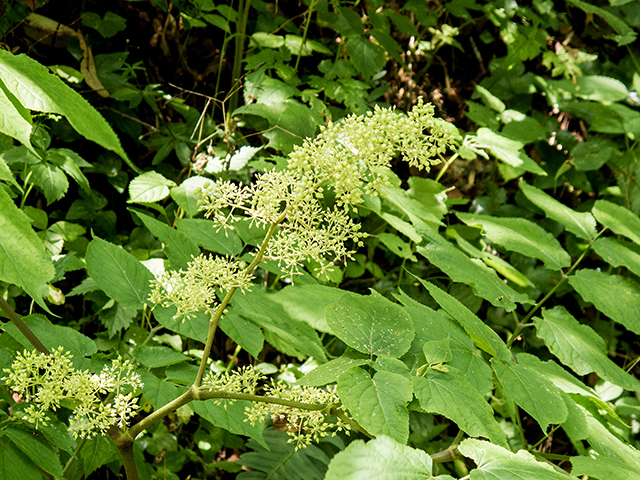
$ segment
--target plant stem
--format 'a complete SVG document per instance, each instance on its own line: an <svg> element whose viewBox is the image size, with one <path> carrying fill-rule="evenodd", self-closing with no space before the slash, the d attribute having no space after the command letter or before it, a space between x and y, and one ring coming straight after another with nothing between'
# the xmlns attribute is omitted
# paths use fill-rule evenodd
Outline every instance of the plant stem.
<svg viewBox="0 0 640 480"><path fill-rule="evenodd" d="M449 447L445 450L436 453L431 455L432 463L442 463L454 460L462 456L457 447L464 436L464 431L460 430L459 431L454 440Z"/></svg>
<svg viewBox="0 0 640 480"><path fill-rule="evenodd" d="M307 21L306 21L302 39L299 52L296 61L294 69L296 73L298 70L299 62L302 55L302 52L304 48L304 44L307 38L307 35L313 11L315 0L312 0L308 12Z"/></svg>
<svg viewBox="0 0 640 480"><path fill-rule="evenodd" d="M523 446L523 449L528 450L528 443L525 436L519 412L519 408L517 404L514 402L515 417L519 432L521 441Z"/></svg>
<svg viewBox="0 0 640 480"><path fill-rule="evenodd" d="M249 11L251 4L251 0L244 0L244 4L241 0L238 10L240 17L236 25L237 29L235 41L235 45L234 60L232 76L232 89L235 85L240 80L242 67L242 61L244 53L244 45ZM228 114L232 115L233 111L237 108L238 102L238 90L236 90L229 100L229 109Z"/></svg>
<svg viewBox="0 0 640 480"><path fill-rule="evenodd" d="M63 477L66 477L70 470L73 465L77 459L80 452L86 443L88 438L84 438L77 447L75 451L73 456L68 460L63 470Z"/></svg>
<svg viewBox="0 0 640 480"><path fill-rule="evenodd" d="M15 312L7 302L0 296L0 308L9 318L12 322L34 347L38 351L45 354L49 354L49 352L39 339L28 327L20 317Z"/></svg>

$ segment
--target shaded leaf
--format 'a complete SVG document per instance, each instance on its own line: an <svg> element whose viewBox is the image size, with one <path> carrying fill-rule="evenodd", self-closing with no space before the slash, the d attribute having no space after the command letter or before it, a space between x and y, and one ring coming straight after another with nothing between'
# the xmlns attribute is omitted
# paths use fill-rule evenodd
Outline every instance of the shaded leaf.
<svg viewBox="0 0 640 480"><path fill-rule="evenodd" d="M254 323L231 313L227 313L220 318L219 325L220 329L234 341L248 352L257 359L264 345L264 336L260 327Z"/></svg>
<svg viewBox="0 0 640 480"><path fill-rule="evenodd" d="M594 458L585 456L571 457L572 468L572 475L579 476L588 476L595 479L602 480L640 480L640 473L634 470L630 467L615 460L599 457Z"/></svg>
<svg viewBox="0 0 640 480"><path fill-rule="evenodd" d="M0 436L0 477L7 480L38 480L42 478L33 461L28 457L16 446L12 442L8 442Z"/></svg>
<svg viewBox="0 0 640 480"><path fill-rule="evenodd" d="M242 250L242 242L236 233L230 230L226 231L222 230L216 231L215 227L211 221L202 219L185 219L177 218L176 223L177 230L185 235L197 244L210 251L230 255L238 255Z"/></svg>
<svg viewBox="0 0 640 480"><path fill-rule="evenodd" d="M137 346L133 351L132 354L138 362L150 368L155 368L163 366L171 365L182 362L188 359L188 357L177 351L168 347L156 346L145 346Z"/></svg>
<svg viewBox="0 0 640 480"><path fill-rule="evenodd" d="M614 267L624 266L636 275L640 276L640 247L624 240L607 237L603 237L596 240L591 246L597 254Z"/></svg>
<svg viewBox="0 0 640 480"><path fill-rule="evenodd" d="M612 203L605 200L597 200L592 210L593 214L598 221L617 234L626 236L640 246L640 218L632 212L623 206Z"/></svg>
<svg viewBox="0 0 640 480"><path fill-rule="evenodd" d="M30 458L29 459L44 471L61 478L63 477L63 470L58 456L41 434L35 435L31 432L26 431L20 428L15 428L8 426L2 430L2 434L12 440L15 445Z"/></svg>
<svg viewBox="0 0 640 480"><path fill-rule="evenodd" d="M365 365L367 361L361 358L355 358L344 355L319 366L312 370L295 383L299 385L321 386L337 382L338 378L341 374L354 367Z"/></svg>

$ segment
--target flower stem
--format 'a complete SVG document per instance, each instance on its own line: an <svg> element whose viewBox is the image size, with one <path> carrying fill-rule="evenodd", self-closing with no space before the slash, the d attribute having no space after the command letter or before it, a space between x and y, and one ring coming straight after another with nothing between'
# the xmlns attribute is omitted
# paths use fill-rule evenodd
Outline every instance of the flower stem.
<svg viewBox="0 0 640 480"><path fill-rule="evenodd" d="M24 322L15 312L7 302L0 296L0 308L9 318L18 329L39 352L46 354L50 353L35 334L28 327Z"/></svg>

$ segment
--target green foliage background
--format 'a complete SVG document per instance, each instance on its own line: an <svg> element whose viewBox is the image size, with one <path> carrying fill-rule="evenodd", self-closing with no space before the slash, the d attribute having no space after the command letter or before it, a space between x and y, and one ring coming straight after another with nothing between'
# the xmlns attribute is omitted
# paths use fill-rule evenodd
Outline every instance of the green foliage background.
<svg viewBox="0 0 640 480"><path fill-rule="evenodd" d="M370 235L351 261L337 264L328 278L315 276L312 263L293 285L274 262L261 264L253 291L235 295L212 345L211 370L221 372L252 364L273 378L306 386L334 386L349 414L375 441L353 429L295 452L282 421L253 426L244 421L246 400L222 407L209 400L189 403L142 432L132 448L140 478L339 479L411 478L588 479L640 479L638 370L640 323L640 124L639 3L626 0L397 2L259 1L219 4L211 0L86 2L9 1L0 7L0 294L48 350L62 345L74 355L74 367L95 373L118 354L135 363L144 383L138 420L183 394L196 376L210 321L202 312L183 323L172 309L149 304L150 281L165 269L181 269L202 252L239 257L249 264L248 248L259 244L266 233L245 223L232 232L216 231L198 210L197 189L213 178L249 184L258 172L285 168L287 154L326 124L382 106L408 111L422 95L449 124L457 143L427 175L397 162L383 197L369 197L354 215ZM125 471L116 445L107 435L76 443L67 429L69 410L60 409L53 424L36 428L20 419L26 403L4 385L0 391L0 471L3 478L114 478ZM18 351L35 347L6 317L0 335L0 369L10 367Z"/></svg>

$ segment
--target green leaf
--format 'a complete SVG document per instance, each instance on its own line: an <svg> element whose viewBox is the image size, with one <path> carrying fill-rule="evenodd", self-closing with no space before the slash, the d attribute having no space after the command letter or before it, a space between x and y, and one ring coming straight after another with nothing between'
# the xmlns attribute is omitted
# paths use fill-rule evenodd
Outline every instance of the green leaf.
<svg viewBox="0 0 640 480"><path fill-rule="evenodd" d="M155 236L164 243L164 250L172 265L177 269L187 269L189 262L193 261L194 257L198 257L201 253L200 249L194 241L182 233L164 223L157 220L150 216L143 214L137 214L138 217L151 232Z"/></svg>
<svg viewBox="0 0 640 480"><path fill-rule="evenodd" d="M405 235L414 242L419 243L422 239L414 227L414 226L407 222L394 215L385 212L380 214L381 218L394 228Z"/></svg>
<svg viewBox="0 0 640 480"><path fill-rule="evenodd" d="M497 134L486 128L483 127L478 129L477 136L478 147L488 148L491 153L500 160L515 168L520 168L538 175L545 176L548 174L524 152L522 143Z"/></svg>
<svg viewBox="0 0 640 480"><path fill-rule="evenodd" d="M470 336L477 347L493 356L508 362L512 361L512 356L506 345L496 333L455 298L445 292L435 285L416 277L443 309L463 327Z"/></svg>
<svg viewBox="0 0 640 480"><path fill-rule="evenodd" d="M0 437L0 477L9 480L38 480L42 478L33 461L26 456L22 451L11 442L8 442Z"/></svg>
<svg viewBox="0 0 640 480"><path fill-rule="evenodd" d="M87 273L108 296L124 306L129 308L140 309L148 302L148 298L151 292L150 282L154 279L153 274L132 255L123 249L100 238L95 238L88 245L85 258L87 265Z"/></svg>
<svg viewBox="0 0 640 480"><path fill-rule="evenodd" d="M79 456L82 460L83 467L85 476L89 476L93 472L103 465L119 460L120 456L117 448L111 438L105 435L99 435L87 440L80 452Z"/></svg>
<svg viewBox="0 0 640 480"><path fill-rule="evenodd" d="M28 109L24 108L11 92L5 86L0 80L0 132L18 140L35 155L37 154L30 142L30 136L33 130L32 119Z"/></svg>
<svg viewBox="0 0 640 480"><path fill-rule="evenodd" d="M13 173L7 165L3 158L0 157L0 180L2 180L12 184L18 191L23 192L22 188L17 182L15 178ZM24 207L26 212L26 208L30 207ZM0 108L1 110L1 105ZM1 117L0 120L1 122Z"/></svg>
<svg viewBox="0 0 640 480"><path fill-rule="evenodd" d="M67 178L64 172L54 164L46 162L42 162L30 167L33 173L32 178L34 184L42 190L47 200L47 206L53 202L62 198L67 192L69 185Z"/></svg>
<svg viewBox="0 0 640 480"><path fill-rule="evenodd" d="M137 316L137 310L132 308L127 308L116 302L111 308L101 310L99 313L99 317L103 324L108 328L109 338L111 338L123 329L129 328L133 319Z"/></svg>
<svg viewBox="0 0 640 480"><path fill-rule="evenodd" d="M246 419L245 409L252 407L252 402L239 400L232 403L225 402L221 405L216 405L213 400L202 401L192 402L190 405L196 413L216 426L223 428L234 434L248 436L258 441L261 445L266 446L263 436L263 424L257 423L253 426Z"/></svg>
<svg viewBox="0 0 640 480"><path fill-rule="evenodd" d="M428 368L425 377L417 376L412 378L414 392L422 408L427 412L442 415L456 423L460 429L471 436L480 436L488 438L497 444L507 447L507 439L502 429L494 418L493 410L485 400L471 384L465 374L454 368L450 368L447 373Z"/></svg>
<svg viewBox="0 0 640 480"><path fill-rule="evenodd" d="M370 433L376 436L381 435L387 435L402 443L406 443L409 433L409 414L407 408L407 404L413 397L411 382L407 377L394 373L383 371L379 371L372 377L360 367L355 367L343 373L338 377L337 392L342 402L348 409L356 421Z"/></svg>
<svg viewBox="0 0 640 480"><path fill-rule="evenodd" d="M522 364L515 364L507 365L492 358L491 364L502 387L513 399L516 403L528 413L539 423L542 430L546 431L548 424L560 424L567 420L568 412L561 395L561 391L548 379L534 369Z"/></svg>
<svg viewBox="0 0 640 480"><path fill-rule="evenodd" d="M578 143L571 151L572 157L572 161L578 171L588 171L597 170L607 163L614 153L614 149L611 142L607 139L596 137L591 137L585 142Z"/></svg>
<svg viewBox="0 0 640 480"><path fill-rule="evenodd" d="M447 339L427 341L423 347L423 351L427 364L440 364L445 362L449 362L452 358L452 352L450 346L450 337L445 338Z"/></svg>
<svg viewBox="0 0 640 480"><path fill-rule="evenodd" d="M365 365L367 361L361 358L355 358L344 355L319 366L312 370L299 380L296 382L298 385L321 386L337 382L338 378L341 374L354 367Z"/></svg>
<svg viewBox="0 0 640 480"><path fill-rule="evenodd" d="M308 324L315 329L327 333L333 333L327 323L325 314L326 308L329 304L337 302L344 292L338 288L334 288L321 285L296 285L286 287L274 294L272 300L278 303L287 313L290 317Z"/></svg>
<svg viewBox="0 0 640 480"><path fill-rule="evenodd" d="M100 16L96 13L90 12L83 14L82 21L83 25L95 29L105 38L109 38L126 28L126 20L113 12L108 11L101 20Z"/></svg>
<svg viewBox="0 0 640 480"><path fill-rule="evenodd" d="M589 269L582 269L569 278L569 282L582 297L585 301L593 303L596 308L609 317L635 333L640 334L640 285L630 278L614 275L609 275L603 272Z"/></svg>
<svg viewBox="0 0 640 480"><path fill-rule="evenodd" d="M424 242L416 247L416 251L422 255L446 274L454 281L472 286L475 294L487 300L497 307L503 307L509 312L516 308L516 302L523 303L530 303L530 299L525 295L517 292L502 281L494 271L479 261L475 262L445 239L439 233L423 224L419 230Z"/></svg>
<svg viewBox="0 0 640 480"><path fill-rule="evenodd" d="M195 216L199 211L200 205L197 203L203 198L195 192L207 182L211 181L205 177L199 176L194 176L185 180L178 186L171 188L170 193L172 199L191 217Z"/></svg>
<svg viewBox="0 0 640 480"><path fill-rule="evenodd" d="M177 218L176 223L177 230L185 235L197 244L210 251L230 255L238 255L242 250L242 243L238 236L234 231L226 230L217 230L211 221L202 219L185 219Z"/></svg>
<svg viewBox="0 0 640 480"><path fill-rule="evenodd" d="M162 380L149 371L140 369L138 372L143 383L142 392L146 398L156 410L162 407L172 401L184 392L185 388L179 388L173 384L165 380ZM191 404L193 408L195 402Z"/></svg>
<svg viewBox="0 0 640 480"><path fill-rule="evenodd" d="M640 247L630 242L620 239L616 239L608 237L603 237L597 239L591 246L597 254L614 267L624 266L639 277L640 275Z"/></svg>
<svg viewBox="0 0 640 480"><path fill-rule="evenodd" d="M459 219L469 226L480 225L484 234L490 242L498 244L511 251L517 252L525 256L537 258L544 262L546 268L557 270L570 265L571 261L570 256L563 250L561 245L553 235L529 220L518 218L494 217L487 215L477 215L466 213L456 213Z"/></svg>
<svg viewBox="0 0 640 480"><path fill-rule="evenodd" d="M19 428L8 426L2 430L2 435L7 437L39 467L46 472L58 477L62 479L63 475L62 465L57 455L42 434L34 435L34 432L29 432Z"/></svg>
<svg viewBox="0 0 640 480"><path fill-rule="evenodd" d="M185 321L181 318L173 319L178 309L174 306L165 308L157 304L153 310L155 318L161 325L170 330L181 334L193 339L204 343L206 341L210 318L208 315L201 311L195 312L189 321Z"/></svg>
<svg viewBox="0 0 640 480"><path fill-rule="evenodd" d="M382 435L367 443L361 440L354 441L344 450L338 453L332 460L324 480L415 480L432 478L432 459L425 451L412 448L385 435Z"/></svg>
<svg viewBox="0 0 640 480"><path fill-rule="evenodd" d="M158 202L168 197L170 193L169 187L176 187L175 182L167 179L161 174L151 171L138 176L131 181L129 185L129 197L128 203L151 203Z"/></svg>
<svg viewBox="0 0 640 480"><path fill-rule="evenodd" d="M486 106L489 107L499 113L503 112L506 108L505 104L498 98L486 89L480 85L476 85L475 91L479 94Z"/></svg>
<svg viewBox="0 0 640 480"><path fill-rule="evenodd" d="M139 346L134 349L132 353L136 360L147 367L151 368L155 368L163 366L171 365L182 362L188 359L188 357L177 351L168 347L156 346Z"/></svg>
<svg viewBox="0 0 640 480"><path fill-rule="evenodd" d="M407 243L402 240L396 235L388 233L381 233L377 235L377 237L381 243L387 247L390 251L401 258L407 259L413 262L417 262L417 258L412 253L411 245Z"/></svg>
<svg viewBox="0 0 640 480"><path fill-rule="evenodd" d="M359 36L347 39L346 50L350 60L356 68L366 79L370 79L374 75L384 68L386 61L386 54L383 48L373 43L367 38Z"/></svg>
<svg viewBox="0 0 640 480"><path fill-rule="evenodd" d="M234 314L229 313L222 316L219 322L219 328L241 347L251 354L256 359L262 350L265 339L261 329L254 323Z"/></svg>
<svg viewBox="0 0 640 480"><path fill-rule="evenodd" d="M84 191L90 194L91 190L88 180L79 168L82 167L91 167L91 165L83 159L76 153L71 150L64 148L58 149L51 149L47 151L46 160L51 162L64 170L67 174L73 178Z"/></svg>
<svg viewBox="0 0 640 480"><path fill-rule="evenodd" d="M564 205L538 188L529 185L522 180L519 185L521 190L530 201L545 212L546 216L564 225L568 231L585 240L591 240L595 238L596 234L596 223L594 217L588 212L577 212Z"/></svg>
<svg viewBox="0 0 640 480"><path fill-rule="evenodd" d="M64 115L75 130L86 138L117 154L126 161L133 170L140 173L139 169L131 162L123 149L117 136L102 116L80 95L42 65L25 55L14 55L7 51L0 50L0 80L26 109Z"/></svg>
<svg viewBox="0 0 640 480"><path fill-rule="evenodd" d="M579 375L586 375L595 371L600 377L619 386L631 391L640 390L640 382L617 365L608 357L605 341L589 326L580 324L564 307L558 306L550 310L542 309L543 319L539 317L534 318L533 322L536 327L538 336L544 340L547 347L563 363L571 368Z"/></svg>
<svg viewBox="0 0 640 480"><path fill-rule="evenodd" d="M597 75L585 75L580 78L577 85L576 96L588 100L596 101L605 104L623 101L627 99L629 93L625 85L619 80L609 77Z"/></svg>
<svg viewBox="0 0 640 480"><path fill-rule="evenodd" d="M632 212L623 206L612 203L605 200L597 200L592 210L593 214L598 221L617 234L625 236L632 240L640 246L640 218Z"/></svg>
<svg viewBox="0 0 640 480"><path fill-rule="evenodd" d="M51 313L44 301L40 289L54 277L55 271L52 263L46 255L43 243L32 229L30 220L22 211L17 208L4 189L0 188L0 236L0 280L21 287L46 311Z"/></svg>
<svg viewBox="0 0 640 480"><path fill-rule="evenodd" d="M586 476L600 480L640 480L640 474L629 466L621 464L619 461L605 458L599 456L595 458L583 456L571 457L572 468L571 473L575 476Z"/></svg>
<svg viewBox="0 0 640 480"><path fill-rule="evenodd" d="M352 348L369 355L384 354L399 357L406 353L409 349L415 333L412 320L404 309L398 305L391 302L378 294L363 296L353 293L345 293L337 302L328 306L325 311L327 322L334 334Z"/></svg>
<svg viewBox="0 0 640 480"><path fill-rule="evenodd" d="M561 473L554 469L552 465L537 461L534 456L524 450L520 450L515 454L506 449L488 442L472 439L465 439L458 448L465 457L473 458L478 468L471 471L470 480L567 480L567 473Z"/></svg>

